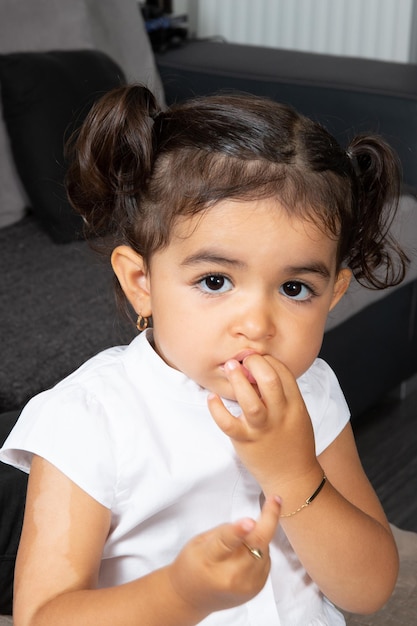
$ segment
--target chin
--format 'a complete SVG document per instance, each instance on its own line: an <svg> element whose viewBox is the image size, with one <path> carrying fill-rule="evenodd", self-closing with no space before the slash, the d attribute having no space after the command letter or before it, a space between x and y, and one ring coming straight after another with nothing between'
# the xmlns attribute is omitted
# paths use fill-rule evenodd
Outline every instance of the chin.
<svg viewBox="0 0 417 626"><path fill-rule="evenodd" d="M230 385L226 384L214 385L205 387L208 391L217 395L224 400L237 402L236 396L233 390Z"/></svg>

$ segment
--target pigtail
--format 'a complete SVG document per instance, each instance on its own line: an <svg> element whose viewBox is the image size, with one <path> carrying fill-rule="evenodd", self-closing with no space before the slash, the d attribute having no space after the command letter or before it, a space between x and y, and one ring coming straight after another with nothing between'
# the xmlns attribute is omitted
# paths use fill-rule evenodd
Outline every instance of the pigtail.
<svg viewBox="0 0 417 626"><path fill-rule="evenodd" d="M152 135L153 119L159 114L159 108L153 95L147 88L137 85L119 87L109 92L93 105L78 133L72 137L67 147L67 155L70 162L66 179L67 194L72 205L84 218L87 236L104 236L120 232L122 241L137 216L139 203L151 171L153 160L153 139Z"/></svg>
<svg viewBox="0 0 417 626"><path fill-rule="evenodd" d="M381 137L361 135L354 138L348 146L347 154L352 172L353 190L352 199L354 219L354 226L347 256L348 264L357 280L371 288L380 289L399 284L404 279L408 258L389 232L398 207L401 180L399 160L388 144Z"/></svg>

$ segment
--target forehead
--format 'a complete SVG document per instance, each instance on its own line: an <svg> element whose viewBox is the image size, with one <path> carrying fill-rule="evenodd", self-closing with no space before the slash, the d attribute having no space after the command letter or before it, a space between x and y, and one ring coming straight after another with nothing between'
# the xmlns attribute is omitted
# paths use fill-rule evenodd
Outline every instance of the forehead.
<svg viewBox="0 0 417 626"><path fill-rule="evenodd" d="M251 201L224 200L196 215L177 218L168 247L177 250L179 254L187 254L195 248L210 247L238 252L241 256L269 254L292 256L312 254L321 255L329 263L333 262L337 249L337 240L321 228L311 219L306 217L309 213L292 215L275 197Z"/></svg>

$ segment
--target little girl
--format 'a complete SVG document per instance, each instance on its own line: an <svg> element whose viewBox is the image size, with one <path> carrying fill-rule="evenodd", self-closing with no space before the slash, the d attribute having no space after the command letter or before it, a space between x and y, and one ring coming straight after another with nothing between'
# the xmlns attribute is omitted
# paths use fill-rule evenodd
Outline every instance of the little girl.
<svg viewBox="0 0 417 626"><path fill-rule="evenodd" d="M318 626L345 624L339 609L364 613L376 611L390 597L398 572L397 552L386 517L361 467L349 422L349 412L335 376L327 364L318 358L327 315L345 293L352 275L377 289L402 280L406 258L386 236L400 189L397 162L388 146L375 136L353 138L346 153L322 127L278 103L245 95L220 95L197 99L161 111L147 88L131 85L109 93L92 109L77 138L68 178L69 195L94 238L101 237L109 250L119 292L136 313L139 334L130 345L104 350L59 384L30 401L1 451L2 459L30 473L25 519L16 568L14 617L16 626L67 625L110 626L186 626L195 624L243 626Z"/></svg>

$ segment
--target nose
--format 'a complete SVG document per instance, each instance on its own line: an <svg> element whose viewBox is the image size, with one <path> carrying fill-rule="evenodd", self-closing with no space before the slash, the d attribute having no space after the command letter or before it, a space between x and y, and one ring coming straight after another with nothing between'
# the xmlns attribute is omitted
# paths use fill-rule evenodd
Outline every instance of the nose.
<svg viewBox="0 0 417 626"><path fill-rule="evenodd" d="M262 297L261 299L251 299L251 301L241 305L234 319L232 326L234 335L240 335L244 336L249 340L253 342L268 339L274 336L276 332L276 326L272 308L268 302Z"/></svg>

